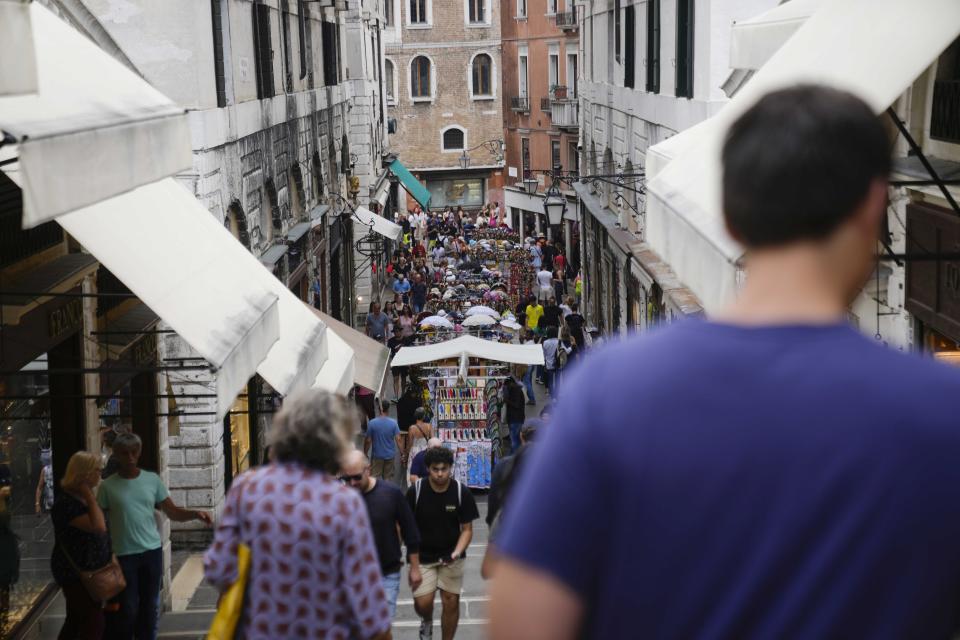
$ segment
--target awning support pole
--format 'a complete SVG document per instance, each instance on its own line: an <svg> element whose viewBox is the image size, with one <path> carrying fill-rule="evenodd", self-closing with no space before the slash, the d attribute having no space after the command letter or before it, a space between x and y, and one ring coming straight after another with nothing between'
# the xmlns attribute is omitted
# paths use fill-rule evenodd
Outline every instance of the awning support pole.
<svg viewBox="0 0 960 640"><path fill-rule="evenodd" d="M893 121L910 146L911 150L917 157L952 208L955 213L960 217L960 207L947 187L944 181L935 170L926 157L922 149L914 139L896 112L893 107L889 107L886 112Z"/></svg>

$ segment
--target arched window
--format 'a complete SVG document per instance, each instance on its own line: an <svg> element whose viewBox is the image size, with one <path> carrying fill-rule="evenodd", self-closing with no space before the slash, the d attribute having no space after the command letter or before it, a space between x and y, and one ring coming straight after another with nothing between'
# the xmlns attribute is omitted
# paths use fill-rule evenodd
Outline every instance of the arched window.
<svg viewBox="0 0 960 640"><path fill-rule="evenodd" d="M411 62L411 96L414 98L427 98L431 97L431 63L429 59L424 56L418 56Z"/></svg>
<svg viewBox="0 0 960 640"><path fill-rule="evenodd" d="M394 65L392 61L386 58L384 70L385 88L386 99L391 102L395 100L394 83Z"/></svg>
<svg viewBox="0 0 960 640"><path fill-rule="evenodd" d="M488 96L492 95L492 84L491 80L492 72L492 61L489 55L485 54L479 54L473 59L472 68L472 87L474 96Z"/></svg>
<svg viewBox="0 0 960 640"><path fill-rule="evenodd" d="M465 143L465 134L463 130L455 127L446 130L443 134L443 151L460 150L464 149Z"/></svg>

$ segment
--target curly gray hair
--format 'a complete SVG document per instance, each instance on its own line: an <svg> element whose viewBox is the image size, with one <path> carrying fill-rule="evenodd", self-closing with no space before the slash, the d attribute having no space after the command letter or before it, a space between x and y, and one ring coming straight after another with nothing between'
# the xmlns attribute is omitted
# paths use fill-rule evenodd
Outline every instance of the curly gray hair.
<svg viewBox="0 0 960 640"><path fill-rule="evenodd" d="M268 438L272 458L278 462L289 462L302 464L307 467L332 473L338 472L340 458L349 445L352 434L359 424L357 408L345 399L325 391L312 390L295 394L285 399L282 408L275 416Z"/></svg>

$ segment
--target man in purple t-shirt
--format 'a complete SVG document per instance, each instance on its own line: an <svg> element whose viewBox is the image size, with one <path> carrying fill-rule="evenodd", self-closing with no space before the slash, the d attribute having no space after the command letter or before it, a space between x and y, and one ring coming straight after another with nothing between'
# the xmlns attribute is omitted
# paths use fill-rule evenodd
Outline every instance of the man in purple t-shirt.
<svg viewBox="0 0 960 640"><path fill-rule="evenodd" d="M890 141L882 123L864 102L844 92L808 84L765 95L730 127L723 146L723 211L728 232L746 249L746 278L737 300L707 321L683 321L585 358L566 383L549 426L503 516L503 530L495 544L503 560L491 589L491 636L495 639L560 640L576 638L926 638L956 636L960 612L960 432L956 403L960 395L960 371L896 351L846 325L847 308L873 269L881 222L886 215Z"/></svg>

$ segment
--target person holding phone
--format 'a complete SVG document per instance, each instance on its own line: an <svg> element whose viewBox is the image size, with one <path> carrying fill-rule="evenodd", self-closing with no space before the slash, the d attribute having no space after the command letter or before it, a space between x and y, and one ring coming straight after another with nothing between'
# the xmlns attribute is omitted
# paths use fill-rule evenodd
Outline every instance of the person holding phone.
<svg viewBox="0 0 960 640"><path fill-rule="evenodd" d="M469 489L451 477L454 458L451 450L441 446L426 450L424 462L429 472L428 477L419 479L407 492L407 499L413 511L421 535L420 556L422 582L414 592L414 607L421 620L419 640L431 640L433 631L433 611L436 592L440 590L442 606L441 627L443 640L453 640L459 620L459 602L464 570L464 556L472 538L472 522L480 517L476 503Z"/></svg>

